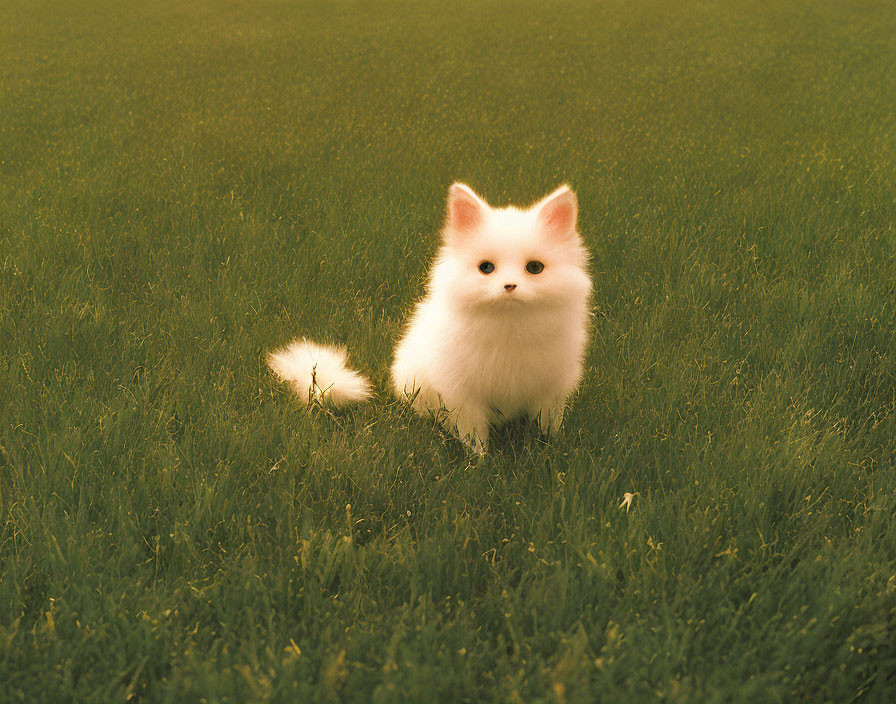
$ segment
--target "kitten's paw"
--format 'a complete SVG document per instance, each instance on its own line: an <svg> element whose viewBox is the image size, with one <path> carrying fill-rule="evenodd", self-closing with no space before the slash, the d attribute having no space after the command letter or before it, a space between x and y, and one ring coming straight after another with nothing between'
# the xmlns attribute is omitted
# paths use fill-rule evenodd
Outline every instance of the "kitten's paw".
<svg viewBox="0 0 896 704"><path fill-rule="evenodd" d="M468 410L452 412L449 417L449 424L451 424L456 435L463 443L477 455L484 455L487 451L489 428L488 422L484 413L478 413Z"/></svg>
<svg viewBox="0 0 896 704"><path fill-rule="evenodd" d="M480 443L472 443L467 439L462 439L461 441L468 454L474 456L472 457L481 458L487 456L487 448Z"/></svg>
<svg viewBox="0 0 896 704"><path fill-rule="evenodd" d="M487 434L483 437L478 431L471 434L464 434L460 431L456 429L456 435L463 444L468 449L475 455L480 456L487 454L488 441Z"/></svg>
<svg viewBox="0 0 896 704"><path fill-rule="evenodd" d="M565 408L563 404L551 406L545 406L539 409L537 413L537 417L539 428L542 434L554 437L559 433L562 424Z"/></svg>

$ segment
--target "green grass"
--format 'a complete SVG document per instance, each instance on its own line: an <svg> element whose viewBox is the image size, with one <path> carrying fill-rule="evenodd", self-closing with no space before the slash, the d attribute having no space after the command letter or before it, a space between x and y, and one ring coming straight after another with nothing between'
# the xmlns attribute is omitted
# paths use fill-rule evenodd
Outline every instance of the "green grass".
<svg viewBox="0 0 896 704"><path fill-rule="evenodd" d="M892 2L628 1L580 2L263 2L63 0L4 4L0 42L0 701L545 702L878 702L896 698L896 48L896 6ZM526 203L567 181L577 190L595 284L594 330L585 379L559 439L546 444L521 425L499 431L490 455L478 462L389 397L387 376L392 344L423 282L451 181L463 179L495 203ZM299 334L347 344L356 365L373 373L378 399L336 416L303 409L264 367L266 351ZM624 492L638 492L628 512L618 508Z"/></svg>

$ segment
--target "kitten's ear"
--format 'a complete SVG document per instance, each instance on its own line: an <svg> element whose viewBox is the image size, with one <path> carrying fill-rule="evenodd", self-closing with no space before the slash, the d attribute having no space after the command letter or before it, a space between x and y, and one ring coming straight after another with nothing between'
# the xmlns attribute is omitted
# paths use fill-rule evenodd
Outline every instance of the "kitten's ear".
<svg viewBox="0 0 896 704"><path fill-rule="evenodd" d="M467 186L460 183L455 183L449 188L448 201L448 211L447 228L448 232L458 235L463 235L476 229L483 222L488 205Z"/></svg>
<svg viewBox="0 0 896 704"><path fill-rule="evenodd" d="M564 185L559 188L536 204L538 226L545 232L554 237L561 238L570 238L576 236L576 227L578 207L575 193L568 186Z"/></svg>

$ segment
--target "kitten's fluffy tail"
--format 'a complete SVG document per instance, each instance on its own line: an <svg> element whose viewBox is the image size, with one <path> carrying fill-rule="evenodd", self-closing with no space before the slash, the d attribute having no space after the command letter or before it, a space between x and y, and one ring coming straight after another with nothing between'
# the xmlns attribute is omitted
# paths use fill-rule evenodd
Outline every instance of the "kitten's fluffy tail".
<svg viewBox="0 0 896 704"><path fill-rule="evenodd" d="M349 368L346 361L346 348L320 345L302 337L268 355L268 363L272 370L283 380L289 382L301 400L306 403L315 400L340 405L367 400L371 395L371 385L367 377Z"/></svg>

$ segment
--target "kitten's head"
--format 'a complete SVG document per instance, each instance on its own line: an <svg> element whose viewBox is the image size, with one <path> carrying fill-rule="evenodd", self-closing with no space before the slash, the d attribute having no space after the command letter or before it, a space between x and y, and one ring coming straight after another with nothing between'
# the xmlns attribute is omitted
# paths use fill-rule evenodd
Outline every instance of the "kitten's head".
<svg viewBox="0 0 896 704"><path fill-rule="evenodd" d="M432 273L432 289L434 294L445 297L462 308L521 310L526 307L539 308L562 306L585 300L590 292L590 280L586 271L587 253L576 229L577 198L570 188L564 185L529 208L493 208L466 186L457 182L449 188L447 221L443 233L443 245Z"/></svg>

